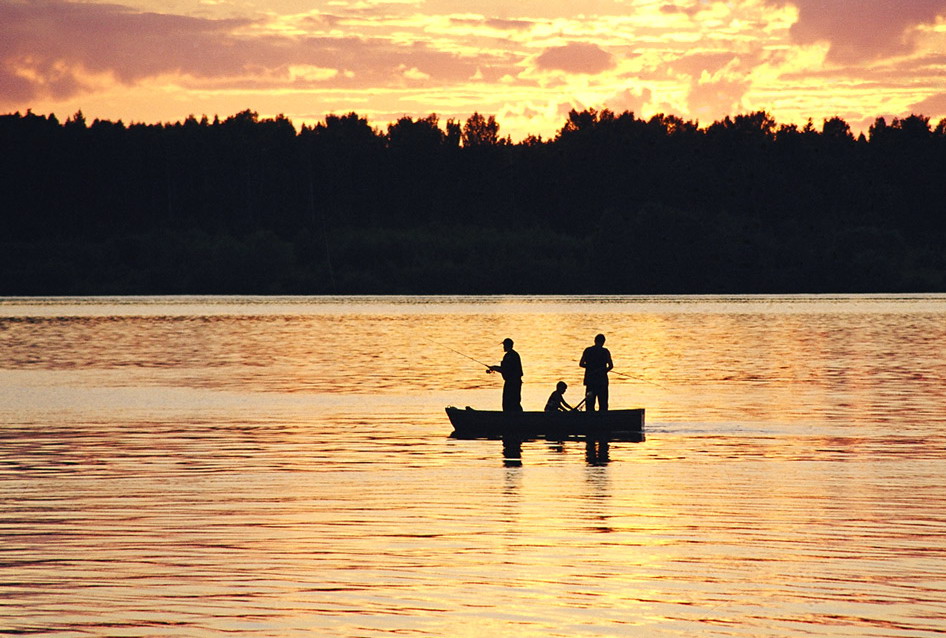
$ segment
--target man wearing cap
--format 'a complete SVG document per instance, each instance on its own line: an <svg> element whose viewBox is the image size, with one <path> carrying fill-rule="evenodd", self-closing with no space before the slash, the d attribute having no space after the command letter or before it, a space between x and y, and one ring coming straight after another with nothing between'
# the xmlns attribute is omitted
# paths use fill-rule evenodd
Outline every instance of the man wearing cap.
<svg viewBox="0 0 946 638"><path fill-rule="evenodd" d="M502 343L505 353L500 365L489 366L487 373L500 372L504 380L502 400L502 411L522 412L521 399L522 378L523 374L520 356L513 348L514 343L512 339L506 338Z"/></svg>
<svg viewBox="0 0 946 638"><path fill-rule="evenodd" d="M599 411L608 411L608 372L614 367L611 355L608 349L604 348L605 338L604 334L597 334L594 339L594 345L586 348L583 352L579 365L585 369L584 378L584 384L586 388L586 410L595 412L595 403L597 399Z"/></svg>

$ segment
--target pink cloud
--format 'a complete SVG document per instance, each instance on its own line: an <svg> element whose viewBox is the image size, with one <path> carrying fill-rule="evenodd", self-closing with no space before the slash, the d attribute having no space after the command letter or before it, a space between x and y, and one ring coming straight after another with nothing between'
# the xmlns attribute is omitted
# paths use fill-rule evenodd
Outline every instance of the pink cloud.
<svg viewBox="0 0 946 638"><path fill-rule="evenodd" d="M611 68L615 65L613 56L596 45L583 43L571 43L563 46L546 49L537 59L539 68L547 70L559 70L571 73L596 74Z"/></svg>
<svg viewBox="0 0 946 638"><path fill-rule="evenodd" d="M675 4L665 4L660 7L661 13L669 15L678 14L684 14L692 17L694 15L700 10L699 6L692 6L688 7Z"/></svg>
<svg viewBox="0 0 946 638"><path fill-rule="evenodd" d="M530 19L547 20L561 18L574 19L577 13L592 16L623 15L629 11L627 0L598 0L578 6L574 3L560 0L546 1L511 2L507 0L478 0L474 2L467 0L425 0L421 3L423 12L427 14L457 15L475 12L481 15L505 18L512 16L518 18L526 16ZM415 4L404 2L403 6L412 10ZM394 6L394 1L388 6Z"/></svg>
<svg viewBox="0 0 946 638"><path fill-rule="evenodd" d="M302 19L302 24L309 28L324 30L331 29L341 23L341 18L337 16L329 14L320 14L316 16L309 16Z"/></svg>
<svg viewBox="0 0 946 638"><path fill-rule="evenodd" d="M921 83L932 86L941 86L946 80L946 55L938 54L916 56L910 59L899 61L895 64L880 64L863 67L849 66L841 66L781 74L781 79L789 81L801 81L819 78L829 82L857 77L861 87L881 89L894 85L901 85L906 77L913 83Z"/></svg>
<svg viewBox="0 0 946 638"><path fill-rule="evenodd" d="M850 64L910 53L915 49L914 31L917 25L934 23L937 16L946 15L946 0L912 0L901 2L890 0L860 0L853 2L838 0L769 0L770 4L783 5L789 3L795 5L799 11L798 21L791 27L791 36L797 43L808 44L825 41L830 43L829 60L839 63Z"/></svg>
<svg viewBox="0 0 946 638"><path fill-rule="evenodd" d="M699 77L704 70L712 75L723 68L737 57L736 53L726 52L721 53L700 53L685 55L671 62L667 65L673 71L681 72L691 76Z"/></svg>
<svg viewBox="0 0 946 638"><path fill-rule="evenodd" d="M534 22L523 20L495 19L488 19L484 22L489 26L497 29L508 30L525 30L531 28Z"/></svg>
<svg viewBox="0 0 946 638"><path fill-rule="evenodd" d="M5 103L14 105L25 103L32 99L35 95L36 91L33 83L27 79L20 76L0 65L0 105Z"/></svg>
<svg viewBox="0 0 946 638"><path fill-rule="evenodd" d="M39 93L60 97L71 96L82 89L82 81L75 75L77 66L94 73L110 71L122 82L127 83L162 72L181 71L204 75L210 75L239 71L242 62L226 54L224 50L237 44L227 32L248 22L235 20L210 20L138 12L116 5L74 4L54 0L40 3L0 3L0 95L6 95L8 101L17 96L28 99ZM29 78L27 87L23 86L24 70Z"/></svg>
<svg viewBox="0 0 946 638"><path fill-rule="evenodd" d="M946 93L941 93L931 96L921 101L911 105L911 113L925 115L930 117L933 125L938 118L946 118Z"/></svg>
<svg viewBox="0 0 946 638"><path fill-rule="evenodd" d="M742 80L720 80L715 82L705 83L694 83L691 87L688 97L689 111L700 120L705 122L717 119L738 111L742 98L750 87L750 82Z"/></svg>
<svg viewBox="0 0 946 638"><path fill-rule="evenodd" d="M653 96L652 91L648 88L643 88L638 92L627 89L608 99L605 106L613 111L618 113L628 111L635 113L639 116L645 105L652 101Z"/></svg>
<svg viewBox="0 0 946 638"><path fill-rule="evenodd" d="M574 102L567 102L559 103L556 108L556 113L561 116L566 117L573 110L581 111L585 109L585 106L579 100Z"/></svg>
<svg viewBox="0 0 946 638"><path fill-rule="evenodd" d="M517 31L526 30L534 26L534 22L526 20L516 19L482 18L450 18L451 24L481 26L486 26L495 29Z"/></svg>
<svg viewBox="0 0 946 638"><path fill-rule="evenodd" d="M433 49L424 43L394 44L384 39L349 37L320 37L248 36L239 32L253 22L246 19L217 20L153 13L142 13L121 5L81 4L52 0L45 2L0 2L0 104L21 106L38 97L66 98L87 90L80 75L84 72L112 74L119 82L129 85L163 74L182 74L219 83L257 88L268 83L288 82L290 65L307 65L340 71L335 76L319 82L319 86L346 87L393 86L404 79L398 69L415 68L438 81L464 81L475 73L478 66L502 70L502 74L517 72L516 61L484 54L474 61ZM322 16L331 25L336 18Z"/></svg>

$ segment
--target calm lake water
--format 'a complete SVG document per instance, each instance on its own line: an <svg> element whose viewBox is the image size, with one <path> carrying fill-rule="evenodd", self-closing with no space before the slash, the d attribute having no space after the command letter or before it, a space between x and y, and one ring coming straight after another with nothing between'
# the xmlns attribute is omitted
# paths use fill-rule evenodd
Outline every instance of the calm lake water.
<svg viewBox="0 0 946 638"><path fill-rule="evenodd" d="M946 296L562 298L175 298L0 299L0 635L78 636L537 636L942 636L946 623ZM501 442L452 440L444 406L500 407L500 380L452 349L489 364L500 361L502 337L514 337L525 367L524 406L539 410L558 379L568 381L570 402L581 400L579 356L597 332L605 332L620 376L612 376L612 406L647 408L646 442L611 444L609 462L589 463L583 442L526 442L519 468L504 465Z"/></svg>

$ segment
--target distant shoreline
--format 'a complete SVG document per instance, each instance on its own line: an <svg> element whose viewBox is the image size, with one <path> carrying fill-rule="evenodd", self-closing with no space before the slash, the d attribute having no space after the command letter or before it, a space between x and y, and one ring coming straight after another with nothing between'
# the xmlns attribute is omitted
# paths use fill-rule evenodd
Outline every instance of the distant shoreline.
<svg viewBox="0 0 946 638"><path fill-rule="evenodd" d="M843 119L827 119L821 129L778 124L764 112L735 116L703 128L668 115L639 120L633 114L574 110L554 140L531 139L515 144L501 138L492 117L440 127L436 117L400 120L383 133L352 112L298 132L286 118L261 120L249 110L222 120L134 126L73 118L64 122L30 113L0 116L0 147L7 149L1 168L0 295L211 294L739 294L946 292L946 208L941 183L946 170L946 120L933 127L923 116L876 121L868 136L854 137Z"/></svg>

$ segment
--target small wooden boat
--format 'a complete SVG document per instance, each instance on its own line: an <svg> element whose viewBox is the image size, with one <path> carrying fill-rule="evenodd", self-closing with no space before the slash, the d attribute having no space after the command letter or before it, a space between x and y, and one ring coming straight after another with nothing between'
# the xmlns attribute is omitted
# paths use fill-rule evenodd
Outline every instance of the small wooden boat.
<svg viewBox="0 0 946 638"><path fill-rule="evenodd" d="M495 439L510 437L521 440L538 439L560 440L592 437L619 441L644 441L644 409L629 409L591 412L579 411L557 412L507 412L446 407L446 412L454 428L451 437L462 439L488 438Z"/></svg>

